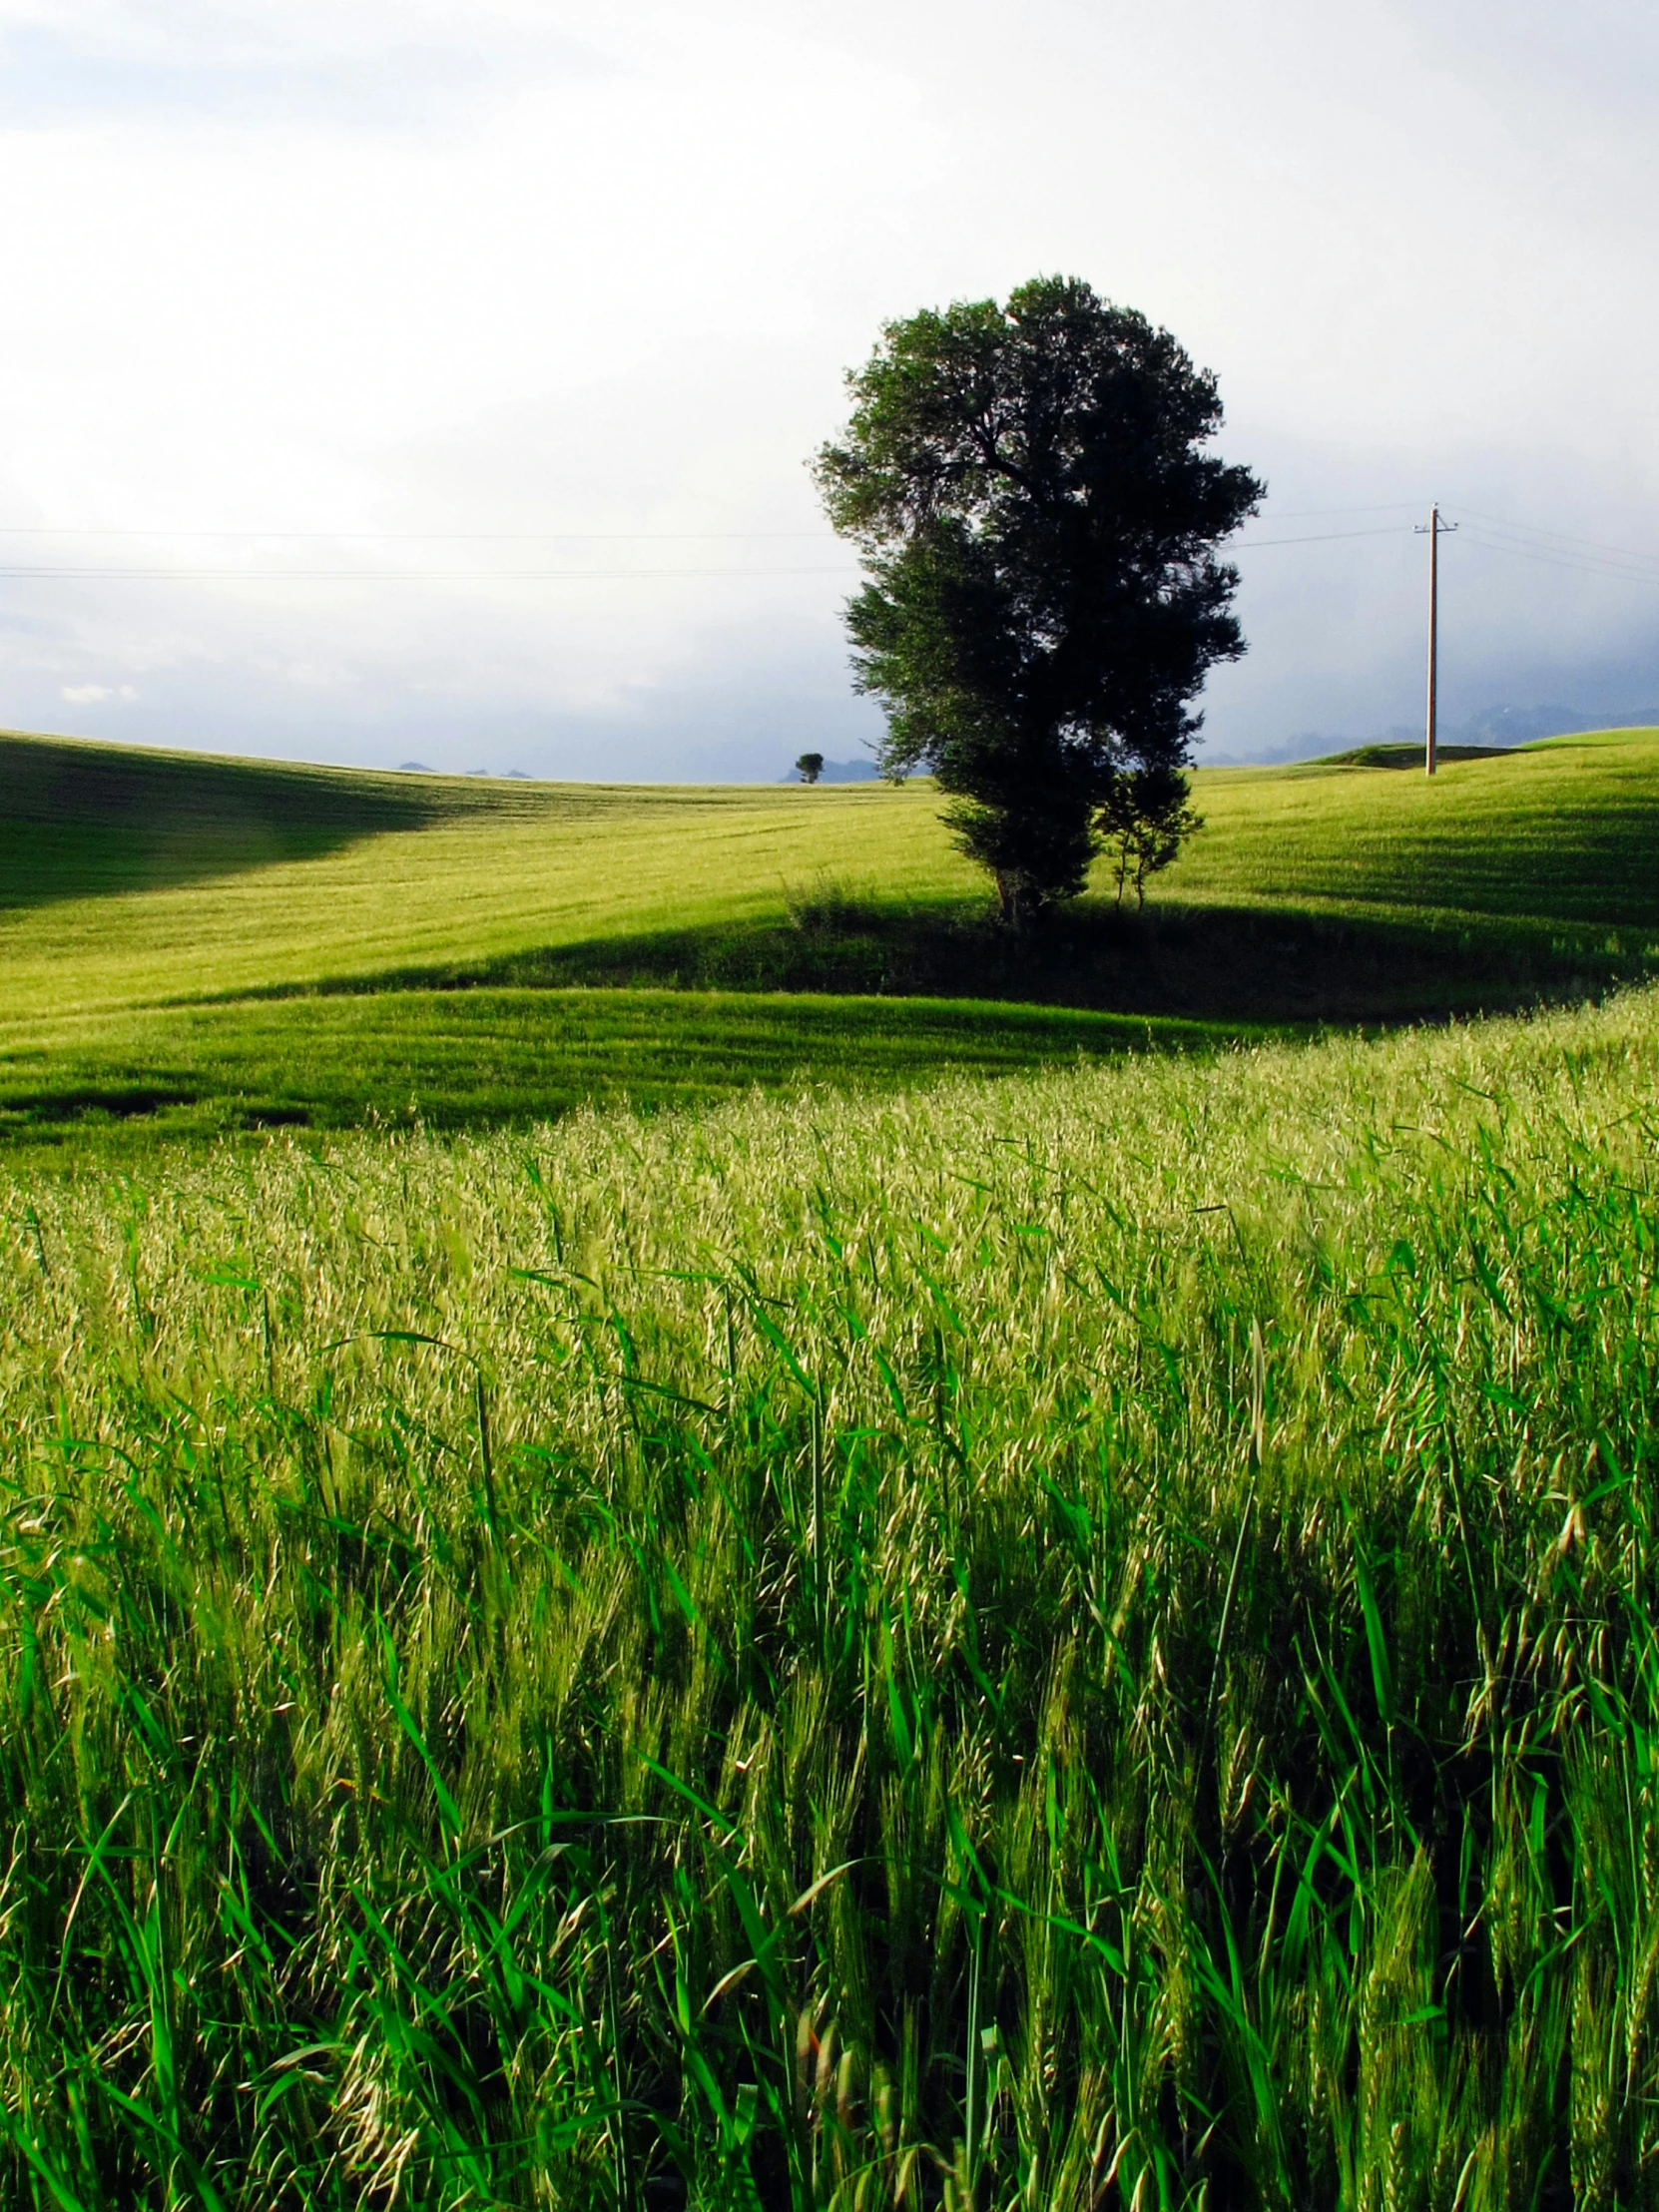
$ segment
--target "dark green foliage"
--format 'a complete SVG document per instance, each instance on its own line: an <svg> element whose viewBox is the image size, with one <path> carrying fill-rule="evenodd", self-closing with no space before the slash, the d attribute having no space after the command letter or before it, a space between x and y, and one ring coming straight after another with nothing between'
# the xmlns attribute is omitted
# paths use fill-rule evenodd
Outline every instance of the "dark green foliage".
<svg viewBox="0 0 1659 2212"><path fill-rule="evenodd" d="M823 772L825 764L824 755L814 752L808 752L799 757L795 765L802 781L810 785L816 784Z"/></svg>
<svg viewBox="0 0 1659 2212"><path fill-rule="evenodd" d="M1183 841L1203 827L1203 819L1190 804L1190 784L1178 769L1163 765L1111 773L1097 817L1097 828L1116 886L1117 904L1121 908L1126 889L1134 889L1137 908L1143 907L1147 877L1167 867L1177 856Z"/></svg>
<svg viewBox="0 0 1659 2212"><path fill-rule="evenodd" d="M948 818L963 848L994 875L1004 916L1013 920L1082 889L1094 848L1093 816L1113 767L1179 767L1199 725L1190 705L1209 667L1244 650L1230 604L1238 577L1213 550L1260 502L1262 485L1202 450L1222 422L1216 386L1168 334L1074 279L1039 278L997 302L959 303L888 324L872 360L848 378L855 406L844 441L822 449L816 471L832 523L862 547L868 580L847 610L860 688L881 698L889 720L882 764L893 774L927 766L956 801Z"/></svg>

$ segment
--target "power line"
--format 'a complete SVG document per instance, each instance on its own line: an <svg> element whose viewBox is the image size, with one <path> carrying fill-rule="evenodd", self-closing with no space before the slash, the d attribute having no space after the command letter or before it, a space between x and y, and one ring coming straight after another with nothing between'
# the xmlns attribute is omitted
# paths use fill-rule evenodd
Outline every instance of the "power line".
<svg viewBox="0 0 1659 2212"><path fill-rule="evenodd" d="M47 566L0 566L0 579L179 581L183 580L231 584L246 582L395 582L416 584L541 582L545 581L840 575L849 577L857 573L845 565L804 566L575 569L505 571L400 569L396 570L199 569L80 567L58 564Z"/></svg>
<svg viewBox="0 0 1659 2212"><path fill-rule="evenodd" d="M857 571L845 563L781 565L527 568L515 570L384 568L251 568L18 562L0 565L0 580L400 584L440 585L831 575L852 577ZM1627 581L1659 583L1659 556L1496 520L1465 508L1470 542L1547 565ZM828 540L829 533L789 532L672 533L333 533L331 543L717 543L770 540ZM1411 526L1401 523L1350 530L1247 539L1222 549L1225 556L1257 550L1400 536ZM79 534L122 538L158 536L250 542L320 542L331 534L290 532L161 532L108 530ZM4 526L0 537L77 535L42 527ZM1333 514L1403 511L1391 508L1324 510Z"/></svg>
<svg viewBox="0 0 1659 2212"><path fill-rule="evenodd" d="M585 568L482 570L232 568L74 565L62 562L47 564L0 564L0 580L189 581L227 583L252 582L396 582L422 584L482 583L814 575L852 576L857 572L845 563L727 567ZM1226 550L1228 554L1277 546L1322 543L1399 533L1401 525L1382 529L1301 535L1288 538L1246 540Z"/></svg>
<svg viewBox="0 0 1659 2212"><path fill-rule="evenodd" d="M1461 510L1469 519L1525 536L1557 540L1576 547L1659 565L1659 554L1576 537L1569 534L1482 514L1477 510L1465 507Z"/></svg>
<svg viewBox="0 0 1659 2212"><path fill-rule="evenodd" d="M617 531L612 530L474 531L204 529L145 526L0 525L0 537L149 538L162 540L368 543L723 542L777 540L830 540L833 533L824 529L673 532ZM1371 506L1282 511L1276 521L1416 510L1410 502L1396 502Z"/></svg>
<svg viewBox="0 0 1659 2212"><path fill-rule="evenodd" d="M1305 510L1277 510L1274 520L1312 519L1326 517L1380 513L1413 513L1421 511L1417 503L1402 501L1364 506L1351 506Z"/></svg>
<svg viewBox="0 0 1659 2212"><path fill-rule="evenodd" d="M1313 534L1282 538L1246 540L1226 549L1229 553L1273 546L1321 543L1380 536L1398 536L1408 529L1409 525L1400 524L1363 530Z"/></svg>
<svg viewBox="0 0 1659 2212"><path fill-rule="evenodd" d="M641 542L715 542L788 539L830 541L831 531L629 532L603 531L477 532L219 530L50 526L0 526L0 537L24 536L78 538L149 538L166 540L336 543L474 543Z"/></svg>
<svg viewBox="0 0 1659 2212"><path fill-rule="evenodd" d="M1471 524L1470 529L1476 541L1491 549L1509 552L1550 565L1647 584L1659 584L1659 563L1644 566L1498 535L1481 525Z"/></svg>
<svg viewBox="0 0 1659 2212"><path fill-rule="evenodd" d="M1470 542L1532 562L1578 573L1638 584L1659 585L1659 564L1647 569L1620 565L1592 556L1582 556L1552 548L1505 541L1476 524L1471 524L1468 533Z"/></svg>

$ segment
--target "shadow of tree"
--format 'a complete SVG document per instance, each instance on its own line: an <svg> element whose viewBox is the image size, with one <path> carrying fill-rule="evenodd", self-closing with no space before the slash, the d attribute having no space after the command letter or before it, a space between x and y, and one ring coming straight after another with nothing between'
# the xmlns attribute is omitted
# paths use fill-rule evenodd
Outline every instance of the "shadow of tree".
<svg viewBox="0 0 1659 2212"><path fill-rule="evenodd" d="M482 962L401 969L328 986L350 992L390 988L465 989L478 986L660 988L816 992L978 999L1248 1024L1394 1023L1578 1000L1654 972L1646 934L1486 916L1445 927L1387 915L1325 915L1265 906L1161 905L1136 914L1087 901L1025 934L1011 934L979 906L925 907L864 902L833 892L799 904L785 922L681 930L542 947Z"/></svg>

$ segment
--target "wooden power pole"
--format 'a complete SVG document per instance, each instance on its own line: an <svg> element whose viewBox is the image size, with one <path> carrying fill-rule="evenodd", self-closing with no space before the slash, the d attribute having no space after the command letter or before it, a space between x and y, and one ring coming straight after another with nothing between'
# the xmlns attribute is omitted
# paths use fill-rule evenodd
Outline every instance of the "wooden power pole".
<svg viewBox="0 0 1659 2212"><path fill-rule="evenodd" d="M1436 772L1437 754L1437 551L1438 535L1457 526L1440 523L1437 502L1431 505L1426 533L1429 537L1429 598L1427 652L1427 683L1425 749L1425 775L1432 778ZM1419 526L1418 534L1424 534L1423 526Z"/></svg>

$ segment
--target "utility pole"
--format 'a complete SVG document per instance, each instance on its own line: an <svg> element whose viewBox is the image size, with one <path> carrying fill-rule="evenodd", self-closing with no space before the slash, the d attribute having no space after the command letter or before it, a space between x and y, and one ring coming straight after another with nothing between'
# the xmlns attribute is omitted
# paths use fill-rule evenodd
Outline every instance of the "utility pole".
<svg viewBox="0 0 1659 2212"><path fill-rule="evenodd" d="M1425 775L1431 779L1436 772L1437 754L1437 545L1439 535L1458 526L1440 523L1437 502L1431 505L1427 527L1417 525L1417 534L1429 535L1429 600L1427 654L1427 689L1425 745Z"/></svg>

